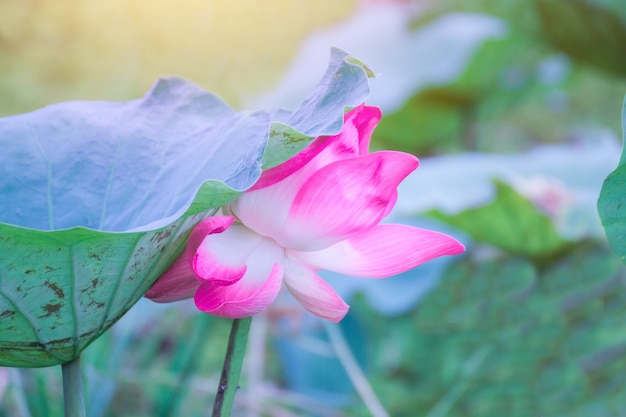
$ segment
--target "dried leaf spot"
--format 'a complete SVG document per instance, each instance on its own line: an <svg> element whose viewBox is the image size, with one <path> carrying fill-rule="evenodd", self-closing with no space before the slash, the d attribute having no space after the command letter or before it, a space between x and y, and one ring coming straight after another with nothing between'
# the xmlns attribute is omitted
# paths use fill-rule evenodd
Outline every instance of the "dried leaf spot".
<svg viewBox="0 0 626 417"><path fill-rule="evenodd" d="M11 310L5 310L0 313L0 319L10 319L14 317L16 313L15 311Z"/></svg>
<svg viewBox="0 0 626 417"><path fill-rule="evenodd" d="M94 259L100 261L102 260L100 255L96 253L91 253L87 256L91 259Z"/></svg>
<svg viewBox="0 0 626 417"><path fill-rule="evenodd" d="M64 299L65 296L63 290L56 285L56 284L49 281L45 281L44 284L46 287L53 291L58 298L63 299Z"/></svg>
<svg viewBox="0 0 626 417"><path fill-rule="evenodd" d="M42 305L42 309L45 311L44 315L40 316L40 318L49 317L54 314L58 317L60 317L60 316L59 312L63 304L59 303L50 303L43 306Z"/></svg>
<svg viewBox="0 0 626 417"><path fill-rule="evenodd" d="M100 309L104 308L105 304L104 302L98 302L92 299L87 306L90 307L94 307L94 306L99 309Z"/></svg>
<svg viewBox="0 0 626 417"><path fill-rule="evenodd" d="M163 231L157 233L151 238L150 242L153 243L160 243L164 240L169 238L171 236L173 231L172 228L170 228Z"/></svg>

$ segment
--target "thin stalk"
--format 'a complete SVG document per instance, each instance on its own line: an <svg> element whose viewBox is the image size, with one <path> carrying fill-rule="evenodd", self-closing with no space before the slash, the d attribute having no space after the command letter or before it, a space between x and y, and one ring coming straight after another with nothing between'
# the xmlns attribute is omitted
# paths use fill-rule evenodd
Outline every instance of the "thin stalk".
<svg viewBox="0 0 626 417"><path fill-rule="evenodd" d="M252 318L246 318L242 319L234 319L233 322L229 339L222 372L214 404L212 417L230 417L235 395L238 389L238 385L245 353L250 326Z"/></svg>
<svg viewBox="0 0 626 417"><path fill-rule="evenodd" d="M357 392L373 417L390 417L384 408L371 387L367 379L352 353L344 336L338 326L323 320L324 327L329 337L330 343L337 357L344 368L348 376Z"/></svg>
<svg viewBox="0 0 626 417"><path fill-rule="evenodd" d="M65 417L84 417L86 416L80 363L80 356L71 361L62 365L63 384Z"/></svg>

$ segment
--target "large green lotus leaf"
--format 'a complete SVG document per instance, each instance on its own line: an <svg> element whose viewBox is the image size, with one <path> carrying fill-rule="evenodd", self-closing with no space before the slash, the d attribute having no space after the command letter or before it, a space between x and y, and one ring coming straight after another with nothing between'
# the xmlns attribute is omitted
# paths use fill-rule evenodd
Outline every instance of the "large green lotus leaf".
<svg viewBox="0 0 626 417"><path fill-rule="evenodd" d="M609 241L610 247L617 255L623 263L626 263L626 145L622 150L622 154L618 166L606 179L603 184L598 201L598 210ZM626 144L626 100L625 98L622 114L624 141Z"/></svg>
<svg viewBox="0 0 626 417"><path fill-rule="evenodd" d="M215 96L180 78L163 78L144 98L124 103L98 102L66 102L30 113L0 119L0 280L0 366L45 366L67 362L120 318L142 295L183 249L190 228L254 184L260 175L264 157L274 165L298 152L286 135L275 137L275 124L297 135L302 146L316 135L337 133L342 127L344 109L364 101L369 92L365 68L336 48L332 53L328 71L303 104L293 112L279 111L235 112ZM265 156L268 139L274 148Z"/></svg>
<svg viewBox="0 0 626 417"><path fill-rule="evenodd" d="M551 219L545 214L541 212L529 201L517 193L508 185L499 181L495 181L496 197L493 201L483 206L466 210L461 213L452 215L436 210L429 212L429 216L462 230L468 234L477 241L487 243L512 253L533 258L545 258L567 247L569 242L560 237Z"/></svg>

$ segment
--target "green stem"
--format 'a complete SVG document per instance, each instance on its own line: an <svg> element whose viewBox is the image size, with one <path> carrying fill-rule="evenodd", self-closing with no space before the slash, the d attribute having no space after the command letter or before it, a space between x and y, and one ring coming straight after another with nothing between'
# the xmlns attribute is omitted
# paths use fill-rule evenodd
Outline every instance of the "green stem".
<svg viewBox="0 0 626 417"><path fill-rule="evenodd" d="M235 395L237 391L240 374L245 353L250 326L252 318L245 318L243 319L234 319L233 321L223 368L214 404L212 417L230 417Z"/></svg>
<svg viewBox="0 0 626 417"><path fill-rule="evenodd" d="M62 365L63 385L65 414L65 417L84 417L86 416L80 363L80 356L71 361Z"/></svg>

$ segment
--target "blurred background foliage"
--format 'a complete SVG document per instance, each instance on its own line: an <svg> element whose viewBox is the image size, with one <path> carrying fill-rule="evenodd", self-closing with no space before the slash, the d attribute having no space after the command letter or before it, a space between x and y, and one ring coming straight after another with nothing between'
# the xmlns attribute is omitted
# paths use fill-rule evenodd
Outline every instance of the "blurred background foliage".
<svg viewBox="0 0 626 417"><path fill-rule="evenodd" d="M61 0L52 2L36 0L1 0L0 8L0 116L29 111L54 102L79 99L102 100L126 100L143 95L160 75L179 75L192 80L209 90L219 94L232 105L237 106L246 95L255 95L269 84L276 82L303 38L315 28L323 27L346 17L354 7L353 2L275 0L269 8L265 2L255 0L231 2L195 0L185 0L174 5L169 0L135 0L87 1Z"/></svg>
<svg viewBox="0 0 626 417"><path fill-rule="evenodd" d="M536 143L559 142L580 135L580 128L593 125L609 126L617 133L621 129L619 113L626 85L626 13L622 1L557 0L503 1L477 0L444 0L433 2L428 11L414 20L413 27L419 27L445 13L458 12L472 12L483 13L504 19L509 25L509 34L501 39L488 41L480 49L461 77L448 84L425 89L406 103L403 110L385 119L378 131L378 137L384 146L425 154L467 150L494 151L513 151L526 149Z"/></svg>
<svg viewBox="0 0 626 417"><path fill-rule="evenodd" d="M236 416L381 416L356 395L359 374L363 372L389 415L439 417L626 416L626 271L608 247L603 233L567 234L559 217L580 195L571 193L572 185L598 175L583 152L561 176L546 176L531 192L506 178L494 177L492 197L478 201L458 191L459 210L431 205L430 209L402 213L405 222L428 218L447 224L469 247L466 255L386 280L386 293L398 300L394 308L372 302L378 283L362 280L350 294L352 311L338 327L325 326L285 300L254 320ZM415 153L423 160L417 176L437 167L439 154L479 155L489 165L489 155L505 153L531 160L548 144L575 148L608 142L603 177L616 165L621 134L620 111L626 89L626 11L621 0L542 0L334 1L186 0L175 3L162 0L74 1L0 0L0 116L21 113L58 101L74 99L126 100L142 95L159 75L180 74L221 95L236 108L274 90L310 36L348 24L357 14L391 8L411 17L403 31L416 34L446 16L468 13L496 18L507 27L504 35L484 39L449 81L432 82L411 92L410 97L386 113L374 136L373 148L391 148ZM85 351L83 360L89 416L188 416L209 415L225 348L229 322L194 312L191 302L162 306L142 301L119 323ZM0 416L61 416L60 369L0 369ZM424 200L431 190L405 188L400 199ZM409 300L399 296L428 279L434 282ZM461 165L445 169L451 177L472 177ZM439 58L426 54L417 57L427 66ZM586 190L595 202L600 183ZM372 50L401 46L372 44ZM597 223L595 206L586 214ZM448 44L434 45L444 55ZM376 62L357 56L376 69Z"/></svg>

